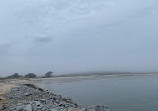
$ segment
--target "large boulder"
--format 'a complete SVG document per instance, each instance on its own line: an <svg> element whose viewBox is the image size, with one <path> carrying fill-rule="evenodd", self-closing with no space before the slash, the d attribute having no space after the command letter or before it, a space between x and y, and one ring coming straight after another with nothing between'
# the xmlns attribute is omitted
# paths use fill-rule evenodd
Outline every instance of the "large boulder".
<svg viewBox="0 0 158 111"><path fill-rule="evenodd" d="M32 111L32 107L31 103L24 109L27 111Z"/></svg>
<svg viewBox="0 0 158 111"><path fill-rule="evenodd" d="M103 105L93 105L95 106L91 106L86 109L88 111L110 111L107 106Z"/></svg>
<svg viewBox="0 0 158 111"><path fill-rule="evenodd" d="M80 111L80 109L79 108L75 108L71 107L67 110L70 111Z"/></svg>

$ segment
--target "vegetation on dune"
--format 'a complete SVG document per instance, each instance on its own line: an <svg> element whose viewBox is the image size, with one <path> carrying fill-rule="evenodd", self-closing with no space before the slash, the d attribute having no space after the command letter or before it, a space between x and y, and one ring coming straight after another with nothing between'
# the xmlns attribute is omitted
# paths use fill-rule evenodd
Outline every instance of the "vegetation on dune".
<svg viewBox="0 0 158 111"><path fill-rule="evenodd" d="M12 79L25 78L34 78L38 77L49 78L53 76L53 72L52 71L48 71L48 72L43 75L45 76L37 76L37 75L33 73L29 73L23 76L24 75L19 75L19 73L15 73L12 75L5 77L0 77L0 79Z"/></svg>
<svg viewBox="0 0 158 111"><path fill-rule="evenodd" d="M50 71L46 73L45 76L46 77L48 78L54 76L52 75L53 73L54 72Z"/></svg>
<svg viewBox="0 0 158 111"><path fill-rule="evenodd" d="M30 74L26 74L25 77L26 78L36 78L37 77L36 74L32 73L28 73Z"/></svg>
<svg viewBox="0 0 158 111"><path fill-rule="evenodd" d="M22 78L24 76L17 74L19 73L14 73L13 75L6 77L9 78L13 78L11 79L18 78Z"/></svg>

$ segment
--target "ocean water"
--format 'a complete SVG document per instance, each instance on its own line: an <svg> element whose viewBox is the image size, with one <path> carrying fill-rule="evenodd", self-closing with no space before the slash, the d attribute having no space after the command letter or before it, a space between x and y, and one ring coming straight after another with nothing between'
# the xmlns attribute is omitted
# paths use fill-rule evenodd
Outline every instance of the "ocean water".
<svg viewBox="0 0 158 111"><path fill-rule="evenodd" d="M79 78L68 78L42 81L43 82L38 83L39 86L43 88L52 92L53 93L60 94L64 97L68 97L73 99L79 106L85 107L96 104L104 104L108 106L111 111L158 111L158 76L131 76L113 77L109 77L101 76L99 77Z"/></svg>

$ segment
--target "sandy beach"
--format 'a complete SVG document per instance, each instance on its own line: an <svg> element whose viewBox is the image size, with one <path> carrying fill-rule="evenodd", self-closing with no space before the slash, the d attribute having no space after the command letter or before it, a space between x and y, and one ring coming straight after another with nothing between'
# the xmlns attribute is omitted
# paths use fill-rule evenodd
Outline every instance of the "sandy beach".
<svg viewBox="0 0 158 111"><path fill-rule="evenodd" d="M17 85L12 84L2 83L0 83L0 109L2 106L2 101L3 103L6 99L2 96L5 94L9 92L11 88L15 87Z"/></svg>

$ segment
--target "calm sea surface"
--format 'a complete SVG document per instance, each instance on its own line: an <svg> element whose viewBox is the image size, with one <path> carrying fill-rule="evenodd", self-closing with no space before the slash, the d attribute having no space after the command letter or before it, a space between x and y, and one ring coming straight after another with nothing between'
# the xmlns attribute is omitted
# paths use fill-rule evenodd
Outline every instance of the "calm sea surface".
<svg viewBox="0 0 158 111"><path fill-rule="evenodd" d="M111 77L107 77L101 76L103 77L90 77L86 79L78 78L72 78L56 80L48 80L38 83L39 86L54 93L60 94L64 97L69 97L73 99L79 105L83 107L85 107L96 104L106 104L109 108L112 111L158 111L158 76L141 76Z"/></svg>

